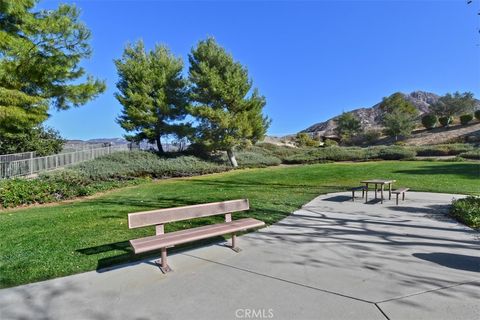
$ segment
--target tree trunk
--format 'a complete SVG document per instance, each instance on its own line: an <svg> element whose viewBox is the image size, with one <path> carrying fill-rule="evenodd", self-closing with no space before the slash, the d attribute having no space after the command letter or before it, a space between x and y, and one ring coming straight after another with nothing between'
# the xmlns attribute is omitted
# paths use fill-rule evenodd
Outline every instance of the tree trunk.
<svg viewBox="0 0 480 320"><path fill-rule="evenodd" d="M164 150L161 143L161 139L160 136L157 136L155 140L156 140L157 147L160 154L163 154L164 152Z"/></svg>
<svg viewBox="0 0 480 320"><path fill-rule="evenodd" d="M228 149L227 151L227 155L231 164L234 168L238 167L238 166L234 153L232 149Z"/></svg>

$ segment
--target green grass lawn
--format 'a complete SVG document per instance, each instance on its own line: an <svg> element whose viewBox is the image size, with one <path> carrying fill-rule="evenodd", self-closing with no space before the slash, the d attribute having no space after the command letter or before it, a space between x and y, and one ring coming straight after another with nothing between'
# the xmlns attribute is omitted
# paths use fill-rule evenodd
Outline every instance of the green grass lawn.
<svg viewBox="0 0 480 320"><path fill-rule="evenodd" d="M390 162L340 163L244 170L199 177L145 183L137 186L120 189L92 199L76 201L64 204L0 211L0 287L7 287L82 272L137 259L133 257L127 240L155 233L153 227L129 230L127 226L127 213L158 208L186 205L240 198L249 198L252 209L245 213L235 214L237 218L246 216L258 218L269 224L276 222L319 194L345 190L349 187L359 185L360 179L373 178L392 178L397 180L396 186L407 186L416 191L480 194L480 168L478 163L450 162L394 161ZM167 232L215 221L221 221L222 217L197 220L166 225Z"/></svg>

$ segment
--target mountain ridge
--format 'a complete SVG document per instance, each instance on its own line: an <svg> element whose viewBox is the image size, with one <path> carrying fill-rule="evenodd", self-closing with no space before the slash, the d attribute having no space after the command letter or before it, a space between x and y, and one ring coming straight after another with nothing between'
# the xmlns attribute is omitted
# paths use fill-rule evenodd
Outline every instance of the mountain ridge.
<svg viewBox="0 0 480 320"><path fill-rule="evenodd" d="M380 108L381 102L380 102L370 107L364 107L355 109L349 112L357 116L361 123L362 129L382 129L381 120L382 112ZM437 102L440 97L441 96L434 93L419 90L407 94L403 92L405 99L412 103L418 110L420 116L429 112L429 106ZM335 128L337 127L335 121L340 115L338 115L325 121L314 124L303 130L301 132L309 133L318 138L323 137L323 138L336 137ZM476 100L477 102L476 108L480 108L480 100Z"/></svg>

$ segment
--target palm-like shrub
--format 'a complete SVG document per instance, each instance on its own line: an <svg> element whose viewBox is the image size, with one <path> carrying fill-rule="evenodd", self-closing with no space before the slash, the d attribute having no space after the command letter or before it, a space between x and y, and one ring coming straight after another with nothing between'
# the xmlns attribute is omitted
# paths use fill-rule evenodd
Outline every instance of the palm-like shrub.
<svg viewBox="0 0 480 320"><path fill-rule="evenodd" d="M466 125L467 124L473 120L473 115L471 114L465 114L460 116L460 121L462 125Z"/></svg>
<svg viewBox="0 0 480 320"><path fill-rule="evenodd" d="M428 114L424 116L423 116L421 120L423 126L427 129L431 129L435 127L437 123L438 119L436 115L432 114Z"/></svg>

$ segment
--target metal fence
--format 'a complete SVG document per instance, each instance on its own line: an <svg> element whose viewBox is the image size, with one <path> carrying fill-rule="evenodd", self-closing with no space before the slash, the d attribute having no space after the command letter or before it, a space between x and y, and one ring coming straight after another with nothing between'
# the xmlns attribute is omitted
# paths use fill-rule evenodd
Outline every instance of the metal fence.
<svg viewBox="0 0 480 320"><path fill-rule="evenodd" d="M115 146L106 147L59 154L41 157L19 160L0 162L0 179L31 175L46 171L52 170L94 159L114 152L131 150L131 146L127 145L119 145Z"/></svg>
<svg viewBox="0 0 480 320"><path fill-rule="evenodd" d="M0 163L4 162L8 162L20 160L30 159L35 157L36 156L36 152L32 151L34 152L27 152L10 154L0 155Z"/></svg>

